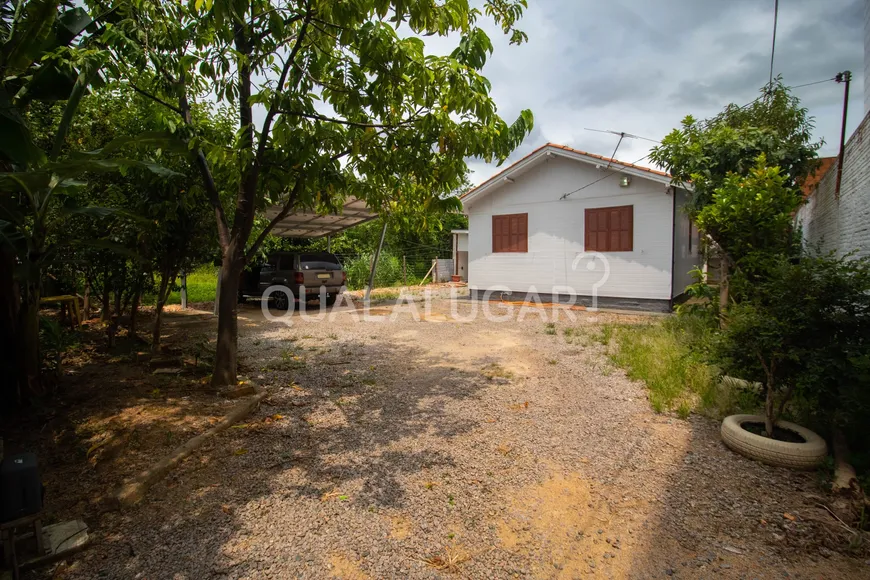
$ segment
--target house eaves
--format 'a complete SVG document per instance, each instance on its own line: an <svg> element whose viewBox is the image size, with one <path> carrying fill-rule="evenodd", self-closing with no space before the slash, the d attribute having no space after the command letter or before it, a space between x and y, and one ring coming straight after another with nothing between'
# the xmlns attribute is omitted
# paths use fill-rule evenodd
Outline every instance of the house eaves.
<svg viewBox="0 0 870 580"><path fill-rule="evenodd" d="M550 158L561 157L583 162L603 168L608 163L612 171L658 182L667 185L671 185L671 176L664 172L582 151L554 143L547 143L493 176L475 188L470 190L460 197L461 201L465 204L491 193L506 183L511 183L527 171ZM586 184L577 184L581 186Z"/></svg>

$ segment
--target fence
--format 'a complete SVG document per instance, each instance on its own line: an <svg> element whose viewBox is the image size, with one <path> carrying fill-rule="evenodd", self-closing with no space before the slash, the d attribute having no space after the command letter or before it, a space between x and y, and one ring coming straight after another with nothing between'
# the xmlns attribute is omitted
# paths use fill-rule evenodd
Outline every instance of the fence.
<svg viewBox="0 0 870 580"><path fill-rule="evenodd" d="M384 248L380 255L375 280L375 287L385 287L401 285L415 285L423 281L430 282L436 279L441 282L448 281L453 273L453 259L437 258L437 253L429 251L420 251L400 254L389 248ZM373 258L373 252L362 254L339 254L338 256L343 265L348 277L347 286L351 289L362 289L367 285ZM433 260L437 261L437 266L433 269Z"/></svg>

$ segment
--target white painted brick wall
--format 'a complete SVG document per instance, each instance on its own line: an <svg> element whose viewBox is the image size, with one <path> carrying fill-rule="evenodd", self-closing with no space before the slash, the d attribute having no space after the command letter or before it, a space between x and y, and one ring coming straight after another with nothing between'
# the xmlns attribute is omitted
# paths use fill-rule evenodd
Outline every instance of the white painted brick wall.
<svg viewBox="0 0 870 580"><path fill-rule="evenodd" d="M823 251L835 251L840 255L855 251L857 256L870 257L870 114L868 114L847 142L844 161L840 196L838 201L835 192L837 166L836 161L821 181L807 204L798 211L797 220L802 225L804 242L812 246L819 244Z"/></svg>
<svg viewBox="0 0 870 580"><path fill-rule="evenodd" d="M870 0L865 0L864 29L864 114L870 113Z"/></svg>

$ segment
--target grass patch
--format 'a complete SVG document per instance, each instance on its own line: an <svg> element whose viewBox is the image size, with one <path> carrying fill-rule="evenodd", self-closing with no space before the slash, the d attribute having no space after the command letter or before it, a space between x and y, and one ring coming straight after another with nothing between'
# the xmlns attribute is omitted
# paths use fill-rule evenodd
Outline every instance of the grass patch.
<svg viewBox="0 0 870 580"><path fill-rule="evenodd" d="M218 269L213 266L210 265L201 267L187 275L187 295L189 303L205 302L214 301L216 296L217 276ZM181 300L180 291L176 290L171 293L167 302L169 304L180 304ZM177 282L180 286L180 278Z"/></svg>
<svg viewBox="0 0 870 580"><path fill-rule="evenodd" d="M544 333L550 335L556 335L557 331L555 323L547 323L544 329Z"/></svg>
<svg viewBox="0 0 870 580"><path fill-rule="evenodd" d="M263 369L270 371L283 371L298 370L303 368L307 365L305 359L299 354L299 350L295 348L291 348L281 352L279 360L270 363Z"/></svg>
<svg viewBox="0 0 870 580"><path fill-rule="evenodd" d="M719 417L736 412L752 410L758 406L758 394L733 382L721 382L718 368L708 362L706 354L714 333L703 320L692 316L678 316L654 323L629 326L603 325L599 341L606 345L613 342L610 357L615 364L625 369L630 378L644 381L648 387L650 403L656 412L675 412L684 419L693 411Z"/></svg>
<svg viewBox="0 0 870 580"><path fill-rule="evenodd" d="M493 363L485 366L481 371L484 377L490 380L498 378L506 379L510 379L514 378L514 373L498 364L499 363Z"/></svg>

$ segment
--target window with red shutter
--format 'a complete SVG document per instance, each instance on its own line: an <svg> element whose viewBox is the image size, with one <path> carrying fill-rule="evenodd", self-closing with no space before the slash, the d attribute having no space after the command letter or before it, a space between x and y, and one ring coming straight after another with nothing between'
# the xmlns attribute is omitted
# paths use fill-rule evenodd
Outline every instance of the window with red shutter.
<svg viewBox="0 0 870 580"><path fill-rule="evenodd" d="M499 252L514 252L523 253L528 251L528 214L525 213L521 214L494 215L492 218L492 250L494 253Z"/></svg>
<svg viewBox="0 0 870 580"><path fill-rule="evenodd" d="M585 209L585 251L612 252L633 251L633 206L614 207Z"/></svg>

